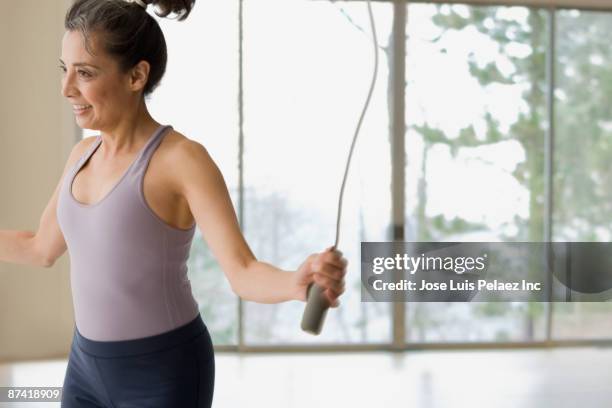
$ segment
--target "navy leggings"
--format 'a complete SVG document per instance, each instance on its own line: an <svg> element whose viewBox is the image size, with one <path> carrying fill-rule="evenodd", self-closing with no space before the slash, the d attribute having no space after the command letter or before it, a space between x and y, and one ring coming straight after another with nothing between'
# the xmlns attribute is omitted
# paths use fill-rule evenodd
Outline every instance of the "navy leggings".
<svg viewBox="0 0 612 408"><path fill-rule="evenodd" d="M122 341L94 341L83 337L76 327L71 347L62 393L61 408L134 408L138 407L157 408L211 408L214 388L215 366L212 339L199 313L196 318L187 324L165 333L149 337Z"/></svg>

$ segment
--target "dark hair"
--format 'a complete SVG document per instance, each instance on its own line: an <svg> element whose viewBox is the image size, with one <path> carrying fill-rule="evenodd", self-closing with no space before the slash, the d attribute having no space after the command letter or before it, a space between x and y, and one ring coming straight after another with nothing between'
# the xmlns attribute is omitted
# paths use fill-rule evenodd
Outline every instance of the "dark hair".
<svg viewBox="0 0 612 408"><path fill-rule="evenodd" d="M100 45L108 54L116 58L122 72L126 72L142 60L147 61L151 66L147 83L143 90L144 98L152 93L159 84L166 70L167 58L167 49L164 35L157 21L137 3L131 3L124 0L76 0L67 12L64 23L65 29L70 31L79 30L83 35L86 51L93 55L90 45L90 37L92 33L96 35ZM141 0L146 4L157 7L159 12L154 13L160 17L166 17L173 12L177 15L178 22L186 19L194 5L195 0Z"/></svg>

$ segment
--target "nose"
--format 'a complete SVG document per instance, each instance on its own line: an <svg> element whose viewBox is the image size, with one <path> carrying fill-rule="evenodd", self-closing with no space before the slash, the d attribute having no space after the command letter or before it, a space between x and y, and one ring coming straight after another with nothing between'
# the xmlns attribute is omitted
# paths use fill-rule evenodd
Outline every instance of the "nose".
<svg viewBox="0 0 612 408"><path fill-rule="evenodd" d="M61 92L63 96L67 98L71 96L74 96L77 90L75 86L74 85L73 74L71 74L69 70L63 75L61 83Z"/></svg>

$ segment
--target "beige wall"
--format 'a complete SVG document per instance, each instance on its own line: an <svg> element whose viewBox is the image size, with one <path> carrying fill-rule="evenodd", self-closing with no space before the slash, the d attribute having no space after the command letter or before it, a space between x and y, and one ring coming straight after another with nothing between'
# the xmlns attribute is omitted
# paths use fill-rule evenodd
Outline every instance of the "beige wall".
<svg viewBox="0 0 612 408"><path fill-rule="evenodd" d="M36 231L40 217L58 182L71 147L77 140L77 128L69 106L60 93L61 77L57 62L60 56L64 14L71 2L67 0L0 0L0 46L2 62L0 66L0 229ZM69 257L65 253L51 269L0 263L0 361L61 357L67 356L73 328L73 312L69 281Z"/></svg>

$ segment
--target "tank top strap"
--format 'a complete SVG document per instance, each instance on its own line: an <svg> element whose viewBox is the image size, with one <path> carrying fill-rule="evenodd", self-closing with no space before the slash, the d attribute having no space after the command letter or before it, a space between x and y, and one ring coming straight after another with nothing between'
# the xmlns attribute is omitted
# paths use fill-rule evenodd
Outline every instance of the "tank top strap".
<svg viewBox="0 0 612 408"><path fill-rule="evenodd" d="M101 135L97 135L95 140L91 144L86 151L80 158L76 163L72 169L76 171L75 172L79 171L81 166L86 162L102 142L102 138Z"/></svg>
<svg viewBox="0 0 612 408"><path fill-rule="evenodd" d="M136 160L135 169L141 170L146 168L153 154L161 142L164 136L168 130L172 129L172 125L161 125L155 132L153 136L149 139Z"/></svg>

